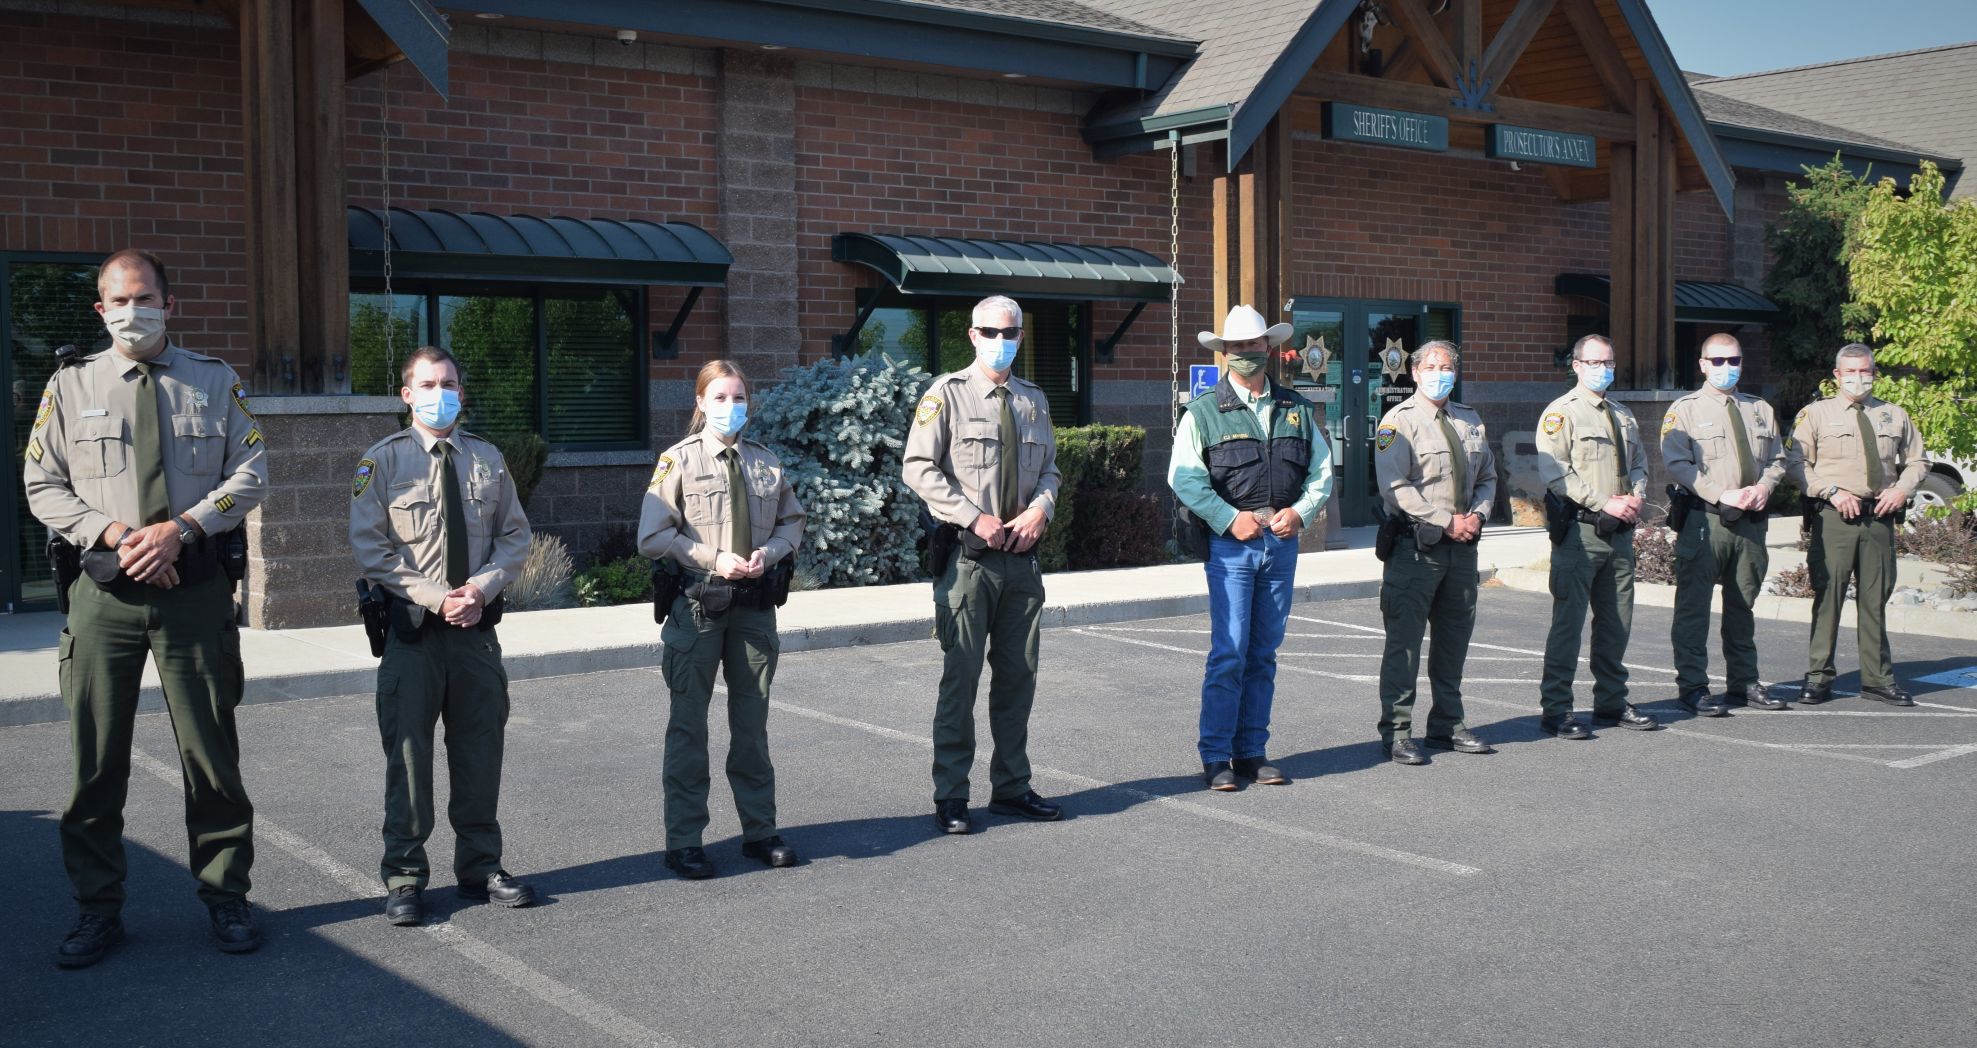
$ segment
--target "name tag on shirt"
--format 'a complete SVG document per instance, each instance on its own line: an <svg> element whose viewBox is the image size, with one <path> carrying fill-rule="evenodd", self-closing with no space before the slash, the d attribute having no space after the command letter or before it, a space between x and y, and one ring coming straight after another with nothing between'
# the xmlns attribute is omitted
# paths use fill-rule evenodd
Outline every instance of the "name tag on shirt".
<svg viewBox="0 0 1977 1048"><path fill-rule="evenodd" d="M98 417L107 416L110 412L106 409L86 409L80 412L80 417Z"/></svg>

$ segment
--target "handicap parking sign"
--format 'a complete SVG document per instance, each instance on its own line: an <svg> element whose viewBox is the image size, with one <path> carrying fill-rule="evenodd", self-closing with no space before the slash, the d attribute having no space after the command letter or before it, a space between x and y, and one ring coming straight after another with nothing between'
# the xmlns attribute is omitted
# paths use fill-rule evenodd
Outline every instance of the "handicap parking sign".
<svg viewBox="0 0 1977 1048"><path fill-rule="evenodd" d="M1211 392L1219 380L1219 368L1213 364L1192 364L1190 368L1190 400L1198 398Z"/></svg>

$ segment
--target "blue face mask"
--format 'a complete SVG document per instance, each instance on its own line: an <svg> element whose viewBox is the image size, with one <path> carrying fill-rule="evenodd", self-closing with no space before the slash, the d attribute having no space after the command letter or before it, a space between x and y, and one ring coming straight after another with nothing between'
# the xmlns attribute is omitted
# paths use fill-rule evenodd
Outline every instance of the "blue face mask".
<svg viewBox="0 0 1977 1048"><path fill-rule="evenodd" d="M1020 339L982 339L977 341L978 358L989 370L997 372L1007 371L1012 365L1020 346Z"/></svg>
<svg viewBox="0 0 1977 1048"><path fill-rule="evenodd" d="M706 424L719 436L730 436L739 431L747 422L747 405L745 401L729 401L715 404L705 410Z"/></svg>
<svg viewBox="0 0 1977 1048"><path fill-rule="evenodd" d="M1433 371L1422 374L1419 383L1419 391L1428 399L1438 401L1444 400L1451 394L1457 376L1453 372Z"/></svg>
<svg viewBox="0 0 1977 1048"><path fill-rule="evenodd" d="M1581 372L1583 385L1591 391L1601 393L1605 392L1612 384L1615 372L1612 366L1590 367Z"/></svg>
<svg viewBox="0 0 1977 1048"><path fill-rule="evenodd" d="M1740 365L1725 365L1718 367L1707 367L1707 378L1710 385L1719 390L1727 391L1734 388L1739 382L1741 371Z"/></svg>
<svg viewBox="0 0 1977 1048"><path fill-rule="evenodd" d="M461 411L461 399L459 391L440 387L415 391L412 407L415 417L426 426L435 430L445 430L453 425Z"/></svg>

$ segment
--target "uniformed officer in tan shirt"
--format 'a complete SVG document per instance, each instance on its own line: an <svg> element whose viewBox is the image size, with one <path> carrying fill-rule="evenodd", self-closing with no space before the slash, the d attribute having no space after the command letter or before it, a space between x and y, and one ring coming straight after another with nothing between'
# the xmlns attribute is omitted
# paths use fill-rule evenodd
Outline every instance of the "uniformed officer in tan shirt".
<svg viewBox="0 0 1977 1048"><path fill-rule="evenodd" d="M937 377L921 400L906 440L902 476L938 524L953 529L961 549L934 582L936 634L945 656L934 725L935 824L944 832L962 834L973 831L968 811L969 775L975 752L974 703L985 657L993 671L988 704L993 747L990 811L1044 821L1060 819L1062 810L1033 791L1026 741L1038 666L1040 616L1044 595L1035 549L1054 511L1059 482L1054 434L1043 390L1011 372L1023 333L1021 307L1004 296L993 296L974 306L970 336L978 357L968 368Z"/></svg>
<svg viewBox="0 0 1977 1048"><path fill-rule="evenodd" d="M748 391L744 375L734 362L716 359L703 366L696 380L696 406L687 437L661 453L643 502L637 540L642 555L671 562L685 584L672 603L663 628L663 673L671 693L663 766L667 866L689 879L712 877L716 869L703 850L709 795L708 715L718 671L725 683L730 738L726 771L743 831L742 853L773 868L796 865L797 852L778 835L774 775L767 735L770 690L779 655L776 603L787 594L787 578L775 570L796 556L807 519L779 460L767 447L741 436L748 417Z"/></svg>
<svg viewBox="0 0 1977 1048"><path fill-rule="evenodd" d="M1770 405L1762 398L1739 391L1743 349L1732 335L1719 333L1704 340L1698 361L1706 379L1702 388L1676 401L1662 419L1660 447L1671 479L1693 496L1675 543L1676 597L1670 634L1679 700L1700 716L1723 716L1727 703L1767 709L1787 708L1759 680L1753 609L1768 569L1766 506L1785 472L1782 434ZM1713 591L1722 586L1721 634L1728 686L1720 700L1709 689L1707 644Z"/></svg>
<svg viewBox="0 0 1977 1048"><path fill-rule="evenodd" d="M1605 336L1588 335L1574 345L1572 365L1579 384L1545 409L1536 439L1539 471L1551 493L1563 498L1575 517L1562 542L1552 546L1549 586L1554 599L1541 688L1541 729L1560 738L1589 739L1589 730L1572 716L1574 677L1588 605L1592 613L1593 724L1652 731L1660 724L1628 703L1627 671L1623 663L1631 628L1634 572L1633 532L1646 498L1647 460L1642 434L1630 410L1605 395L1614 377L1615 354Z"/></svg>
<svg viewBox="0 0 1977 1048"><path fill-rule="evenodd" d="M1402 515L1410 526L1402 529L1383 568L1381 604L1386 636L1379 687L1382 714L1377 729L1392 761L1408 766L1427 762L1411 732L1422 637L1432 622L1429 674L1433 701L1423 740L1428 747L1470 753L1491 753L1494 749L1465 727L1460 685L1476 614L1478 588L1477 541L1494 504L1497 483L1495 462L1480 414L1451 398L1459 364L1455 344L1438 340L1423 344L1412 356L1416 394L1387 411L1375 433L1375 466L1378 488L1389 516Z"/></svg>
<svg viewBox="0 0 1977 1048"><path fill-rule="evenodd" d="M377 715L387 763L381 876L388 890L384 916L394 925L419 925L424 915L422 894L431 874L424 845L433 827L432 758L436 722L445 721L450 791L448 814L455 833L454 871L461 897L519 907L535 901L532 889L502 869L503 844L497 812L509 694L496 631L501 591L520 575L532 534L500 449L458 426L463 389L456 360L444 349L428 346L413 351L403 367L401 397L412 411L412 426L382 439L364 454L353 477L349 538L363 576L388 594L389 633L378 676Z"/></svg>
<svg viewBox="0 0 1977 1048"><path fill-rule="evenodd" d="M84 553L84 573L68 588L68 618L59 643L61 689L70 715L75 784L59 825L63 855L81 913L77 926L57 949L57 963L65 968L91 965L121 938L127 864L121 835L135 713L146 655L154 656L184 770L189 859L221 950L252 951L261 941L249 903L253 808L241 780L234 712L243 695L243 672L230 581L219 562L220 543L267 493L266 446L231 366L173 344L164 330L177 304L163 262L147 252L125 250L108 257L98 274L99 303L112 347L50 376L25 450L24 493L35 517Z"/></svg>
<svg viewBox="0 0 1977 1048"><path fill-rule="evenodd" d="M1862 696L1896 706L1915 705L1895 677L1885 626L1885 608L1896 582L1894 526L1929 468L1921 435L1904 408L1871 396L1876 370L1871 349L1855 342L1839 351L1834 372L1839 394L1804 407L1797 417L1787 455L1787 469L1812 504L1807 508L1810 528L1809 575L1815 592L1808 668L1800 702L1814 704L1829 701L1835 672L1834 651L1849 580L1857 587L1857 632Z"/></svg>

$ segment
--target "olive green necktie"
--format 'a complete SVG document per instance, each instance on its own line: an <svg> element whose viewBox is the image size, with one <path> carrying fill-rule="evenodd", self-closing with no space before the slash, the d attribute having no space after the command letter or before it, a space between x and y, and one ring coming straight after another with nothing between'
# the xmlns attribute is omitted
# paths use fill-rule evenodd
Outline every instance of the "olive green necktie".
<svg viewBox="0 0 1977 1048"><path fill-rule="evenodd" d="M441 440L434 448L442 462L444 538L447 586L457 588L465 584L469 577L469 544L464 509L464 502L453 458L453 449L450 443Z"/></svg>
<svg viewBox="0 0 1977 1048"><path fill-rule="evenodd" d="M1601 409L1606 412L1615 448L1615 470L1619 485L1616 493L1627 493L1631 491L1628 466L1629 452L1622 427L1618 420L1618 415L1609 402L1602 400Z"/></svg>
<svg viewBox="0 0 1977 1048"><path fill-rule="evenodd" d="M1006 522L1018 513L1019 507L1019 474L1020 438L1013 411L1011 394L1005 385L994 393L1001 398L999 484L1000 516Z"/></svg>
<svg viewBox="0 0 1977 1048"><path fill-rule="evenodd" d="M1438 412L1437 419L1450 448L1454 487L1453 512L1458 515L1466 513L1470 497L1468 459L1462 443L1445 409Z"/></svg>
<svg viewBox="0 0 1977 1048"><path fill-rule="evenodd" d="M140 509L144 525L156 524L168 520L171 515L163 458L164 439L162 434L156 384L151 381L153 363L141 362L134 365L140 374L137 384L132 425L132 437L138 470Z"/></svg>
<svg viewBox="0 0 1977 1048"><path fill-rule="evenodd" d="M1735 397L1733 394L1725 398L1729 417L1729 423L1738 456L1738 487L1749 487L1753 482L1752 452L1747 430Z"/></svg>
<svg viewBox="0 0 1977 1048"><path fill-rule="evenodd" d="M731 552L744 560L749 558L753 553L752 526L746 489L738 451L732 447L719 453L724 461L727 475L731 527L730 542Z"/></svg>
<svg viewBox="0 0 1977 1048"><path fill-rule="evenodd" d="M1855 403L1852 408L1856 412L1863 445L1863 454L1866 461L1868 494L1879 495L1885 483L1885 473L1877 438L1863 403Z"/></svg>

